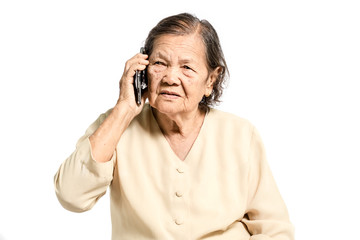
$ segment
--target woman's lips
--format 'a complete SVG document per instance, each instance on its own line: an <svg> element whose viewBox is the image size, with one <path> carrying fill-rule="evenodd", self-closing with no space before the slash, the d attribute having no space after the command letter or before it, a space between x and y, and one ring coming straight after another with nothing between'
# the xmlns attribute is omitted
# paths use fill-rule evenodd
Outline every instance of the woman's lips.
<svg viewBox="0 0 360 240"><path fill-rule="evenodd" d="M180 95L178 93L170 91L161 91L160 94L167 97L171 97L173 98L180 97Z"/></svg>

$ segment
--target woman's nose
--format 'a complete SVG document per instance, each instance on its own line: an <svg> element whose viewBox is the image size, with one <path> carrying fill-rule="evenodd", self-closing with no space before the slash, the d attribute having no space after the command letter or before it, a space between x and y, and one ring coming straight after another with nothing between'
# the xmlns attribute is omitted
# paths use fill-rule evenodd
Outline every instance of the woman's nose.
<svg viewBox="0 0 360 240"><path fill-rule="evenodd" d="M166 70L165 74L162 80L162 82L167 84L170 85L179 85L180 83L179 74L179 70L177 68L173 67L168 67Z"/></svg>

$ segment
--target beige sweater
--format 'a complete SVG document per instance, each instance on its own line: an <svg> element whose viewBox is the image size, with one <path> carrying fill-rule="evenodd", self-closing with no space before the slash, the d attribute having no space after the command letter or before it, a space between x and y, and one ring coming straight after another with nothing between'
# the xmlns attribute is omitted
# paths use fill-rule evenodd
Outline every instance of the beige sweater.
<svg viewBox="0 0 360 240"><path fill-rule="evenodd" d="M293 228L289 220L286 207L280 195L266 160L263 146L258 133L249 122L236 116L213 109L207 114L200 132L185 161L181 161L175 154L162 134L149 105L145 105L144 109L131 123L122 136L111 161L104 163L98 163L92 158L90 144L88 138L99 126L109 112L102 115L90 126L83 137L78 141L76 150L61 166L55 176L56 193L61 204L68 210L78 212L89 210L110 186L112 228L112 240L139 240L148 239L171 240L201 239L258 240L293 240Z"/></svg>

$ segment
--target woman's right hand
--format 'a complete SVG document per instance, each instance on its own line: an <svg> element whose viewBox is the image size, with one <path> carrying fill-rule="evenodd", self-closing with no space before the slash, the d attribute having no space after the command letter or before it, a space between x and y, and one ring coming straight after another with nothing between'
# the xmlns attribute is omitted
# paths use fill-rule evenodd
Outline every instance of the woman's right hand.
<svg viewBox="0 0 360 240"><path fill-rule="evenodd" d="M127 107L134 115L134 117L140 113L143 107L148 94L149 93L145 92L142 97L142 101L141 105L137 105L135 98L134 87L133 85L134 81L134 76L137 70L144 70L149 63L147 59L149 55L138 53L133 57L126 62L123 74L120 80L119 86L120 88L119 98L117 102L117 106L120 105L123 107Z"/></svg>

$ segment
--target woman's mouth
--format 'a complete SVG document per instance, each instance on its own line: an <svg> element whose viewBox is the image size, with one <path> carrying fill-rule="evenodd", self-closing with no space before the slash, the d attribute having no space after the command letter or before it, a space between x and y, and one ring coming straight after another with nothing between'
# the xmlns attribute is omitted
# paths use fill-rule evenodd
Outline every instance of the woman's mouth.
<svg viewBox="0 0 360 240"><path fill-rule="evenodd" d="M172 91L162 91L161 90L160 95L167 97L174 98L179 97L181 96L177 93Z"/></svg>

